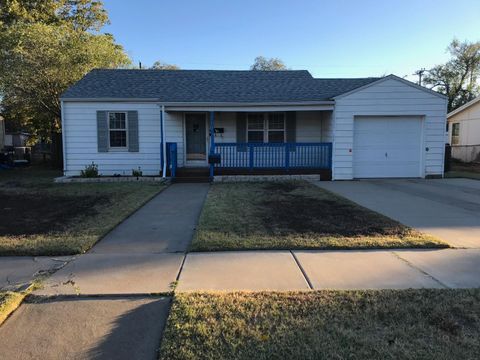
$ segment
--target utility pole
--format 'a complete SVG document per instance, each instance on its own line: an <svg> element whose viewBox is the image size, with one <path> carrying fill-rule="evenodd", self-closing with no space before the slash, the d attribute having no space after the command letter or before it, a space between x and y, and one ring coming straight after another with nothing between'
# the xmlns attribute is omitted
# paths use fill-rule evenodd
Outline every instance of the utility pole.
<svg viewBox="0 0 480 360"><path fill-rule="evenodd" d="M418 70L413 74L416 75L419 77L418 83L421 87L422 85L422 81L423 73L427 71L425 70L427 69L423 68L419 70Z"/></svg>

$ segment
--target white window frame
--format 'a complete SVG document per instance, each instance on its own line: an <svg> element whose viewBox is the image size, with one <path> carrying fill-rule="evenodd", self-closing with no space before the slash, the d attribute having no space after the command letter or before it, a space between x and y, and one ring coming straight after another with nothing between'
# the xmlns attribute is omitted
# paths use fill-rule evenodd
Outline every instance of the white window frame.
<svg viewBox="0 0 480 360"><path fill-rule="evenodd" d="M454 122L456 123L451 123L451 145L458 145L460 141L460 122ZM454 126L458 126L458 134L456 135L454 135Z"/></svg>
<svg viewBox="0 0 480 360"><path fill-rule="evenodd" d="M246 136L247 144L249 141L249 132L258 132L263 131L263 143L270 143L269 136L269 132L272 131L279 132L283 132L283 143L286 143L286 112L270 112L260 113L256 112L254 113L247 113L247 117ZM269 115L273 113L279 114L283 114L283 129L269 129ZM263 120L263 129L249 129L249 114L262 114Z"/></svg>
<svg viewBox="0 0 480 360"><path fill-rule="evenodd" d="M124 151L128 150L129 142L128 121L128 112L124 111L108 111L107 113L108 129L108 144L109 150L114 151ZM110 137L111 131L125 131L126 135L126 145L124 146L111 146ZM116 114L119 113L125 114L125 129L115 128L111 128L110 125L110 114Z"/></svg>

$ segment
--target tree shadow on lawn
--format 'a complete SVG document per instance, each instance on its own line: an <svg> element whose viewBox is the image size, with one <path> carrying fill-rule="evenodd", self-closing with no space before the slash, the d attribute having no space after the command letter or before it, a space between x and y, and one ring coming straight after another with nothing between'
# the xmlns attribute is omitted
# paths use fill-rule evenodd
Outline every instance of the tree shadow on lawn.
<svg viewBox="0 0 480 360"><path fill-rule="evenodd" d="M10 193L0 191L0 236L41 235L64 230L68 224L73 222L76 217L81 216L94 216L99 213L95 208L96 205L108 202L108 197L104 196L80 196L76 195L68 196L63 195L43 194L39 192L31 194L25 193Z"/></svg>
<svg viewBox="0 0 480 360"><path fill-rule="evenodd" d="M259 204L258 215L263 222L263 226L273 234L287 234L291 233L304 234L317 234L325 236L340 236L344 237L365 236L396 236L401 237L410 235L413 230L389 218L344 199L308 184L300 182L284 182L282 183L269 183L261 186L265 194Z"/></svg>

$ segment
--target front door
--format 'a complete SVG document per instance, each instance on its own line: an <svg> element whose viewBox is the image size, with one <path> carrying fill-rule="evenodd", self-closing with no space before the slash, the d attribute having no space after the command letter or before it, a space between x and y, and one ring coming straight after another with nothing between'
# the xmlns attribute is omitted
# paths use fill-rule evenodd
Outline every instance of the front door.
<svg viewBox="0 0 480 360"><path fill-rule="evenodd" d="M191 113L185 115L185 131L186 153L186 165L206 165L206 115L203 113Z"/></svg>

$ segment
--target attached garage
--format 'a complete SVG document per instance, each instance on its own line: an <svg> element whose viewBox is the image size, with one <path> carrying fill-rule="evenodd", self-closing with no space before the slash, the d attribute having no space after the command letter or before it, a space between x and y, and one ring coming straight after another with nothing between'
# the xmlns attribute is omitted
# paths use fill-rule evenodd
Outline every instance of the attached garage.
<svg viewBox="0 0 480 360"><path fill-rule="evenodd" d="M354 118L353 174L353 178L379 178L422 177L422 117L414 116L359 116Z"/></svg>
<svg viewBox="0 0 480 360"><path fill-rule="evenodd" d="M400 78L391 75L347 93L335 97L334 124L333 163L332 175L334 180L349 180L357 178L398 178L439 177L443 176L444 154L446 139L446 120L447 98L443 95Z"/></svg>

